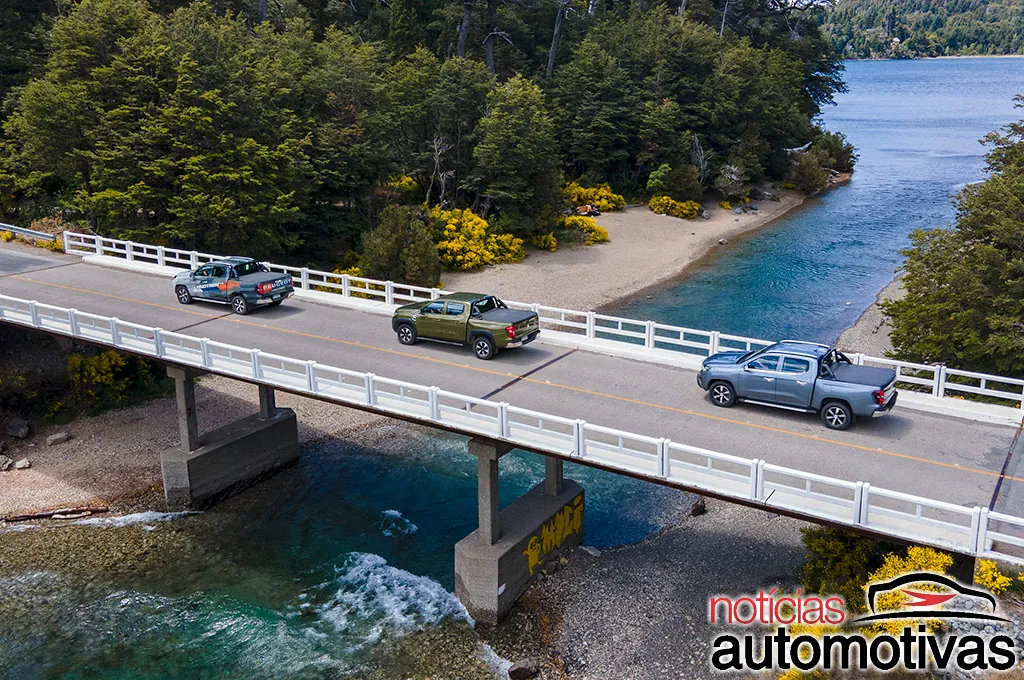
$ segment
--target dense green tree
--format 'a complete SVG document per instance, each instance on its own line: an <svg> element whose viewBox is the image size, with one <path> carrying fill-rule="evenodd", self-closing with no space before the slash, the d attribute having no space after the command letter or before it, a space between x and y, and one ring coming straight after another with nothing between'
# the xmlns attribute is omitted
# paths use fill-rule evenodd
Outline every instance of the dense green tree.
<svg viewBox="0 0 1024 680"><path fill-rule="evenodd" d="M915 361L940 362L959 368L1018 376L1024 373L1024 207L1024 120L1007 127L1003 133L991 133L986 140L991 147L987 156L989 176L984 182L966 187L958 197L958 213L955 228L914 232L904 267L905 297L886 303L884 309L892 325L891 335L897 357Z"/></svg>
<svg viewBox="0 0 1024 680"><path fill-rule="evenodd" d="M434 287L439 281L441 266L437 248L433 240L429 220L417 210L409 207L388 207L381 212L379 224L365 235L360 266L368 277L379 279L401 281L414 285Z"/></svg>
<svg viewBox="0 0 1024 680"><path fill-rule="evenodd" d="M552 121L546 109L541 88L519 75L493 89L488 96L488 113L479 123L478 142L473 152L482 178L482 193L503 218L503 225L513 233L529 234L543 229L551 224L559 209L561 180L558 165L557 145Z"/></svg>

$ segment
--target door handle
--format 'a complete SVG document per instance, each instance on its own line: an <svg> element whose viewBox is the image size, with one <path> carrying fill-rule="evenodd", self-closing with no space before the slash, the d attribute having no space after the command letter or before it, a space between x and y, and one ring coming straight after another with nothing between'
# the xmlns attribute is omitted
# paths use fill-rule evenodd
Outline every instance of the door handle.
<svg viewBox="0 0 1024 680"><path fill-rule="evenodd" d="M796 383L797 384L801 386L806 386L808 383L808 381L797 380Z"/></svg>
<svg viewBox="0 0 1024 680"><path fill-rule="evenodd" d="M773 378L768 377L764 378L765 381L771 383L769 382L774 382L775 379Z"/></svg>

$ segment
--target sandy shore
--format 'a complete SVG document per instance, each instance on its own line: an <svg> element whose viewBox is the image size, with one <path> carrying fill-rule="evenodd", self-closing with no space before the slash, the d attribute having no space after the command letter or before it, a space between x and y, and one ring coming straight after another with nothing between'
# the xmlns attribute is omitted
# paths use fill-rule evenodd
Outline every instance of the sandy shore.
<svg viewBox="0 0 1024 680"><path fill-rule="evenodd" d="M890 326L882 314L880 304L885 301L901 298L904 293L902 278L898 277L880 292L875 301L861 316L856 323L841 334L838 343L841 348L855 348L860 352L871 355L881 357L887 356L892 349L889 333Z"/></svg>
<svg viewBox="0 0 1024 680"><path fill-rule="evenodd" d="M688 266L720 246L719 239L729 240L764 227L803 203L806 196L793 190L780 193L780 201L759 201L754 203L760 210L737 215L714 204L708 207L710 219L697 218L686 220L655 214L645 206L604 214L595 219L609 232L610 242L592 246L564 247L553 253L530 250L527 262L492 267L472 272L446 273L443 278L447 290L484 291L507 299L525 302L539 302L551 306L584 310L596 309L654 285L679 276Z"/></svg>

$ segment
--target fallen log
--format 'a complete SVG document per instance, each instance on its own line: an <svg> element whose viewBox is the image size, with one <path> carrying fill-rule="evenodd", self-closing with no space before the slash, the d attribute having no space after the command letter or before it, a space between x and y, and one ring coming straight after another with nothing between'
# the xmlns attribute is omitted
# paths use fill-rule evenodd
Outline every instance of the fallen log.
<svg viewBox="0 0 1024 680"><path fill-rule="evenodd" d="M1 518L6 522L16 522L43 519L75 519L93 514L110 512L108 506L96 506L96 507L84 506L80 507L74 507L62 508L18 515L12 515Z"/></svg>

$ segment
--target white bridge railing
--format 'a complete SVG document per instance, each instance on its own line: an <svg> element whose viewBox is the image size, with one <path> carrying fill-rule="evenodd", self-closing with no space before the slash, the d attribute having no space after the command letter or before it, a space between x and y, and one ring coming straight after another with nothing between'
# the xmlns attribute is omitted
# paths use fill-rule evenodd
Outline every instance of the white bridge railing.
<svg viewBox="0 0 1024 680"><path fill-rule="evenodd" d="M590 311L571 310L537 304L506 301L512 308L533 310L538 313L543 328L579 335L584 339L599 339L631 344L653 350L664 350L701 356L732 350L748 351L772 345L773 341L606 315ZM938 397L965 399L991 398L1000 400L1006 405L1024 409L1024 379L957 370L940 365L918 364L856 353L850 356L855 363L893 368L897 373L897 384ZM290 274L299 290L317 290L393 304L403 304L419 300L436 299L444 295L441 290L303 268L267 263L270 270ZM64 249L69 254L110 256L162 266L192 268L224 256L149 245L72 232L64 232Z"/></svg>
<svg viewBox="0 0 1024 680"><path fill-rule="evenodd" d="M786 510L809 519L849 526L961 553L992 557L1024 564L1024 519L975 507L967 507L875 487L865 482L851 482L672 442L667 439L628 432L449 391L238 346L28 300L0 295L0 321L60 334L215 373L269 385L345 405L355 405L468 434L501 440L521 448L564 456L571 459L741 501L754 502L767 509Z"/></svg>

